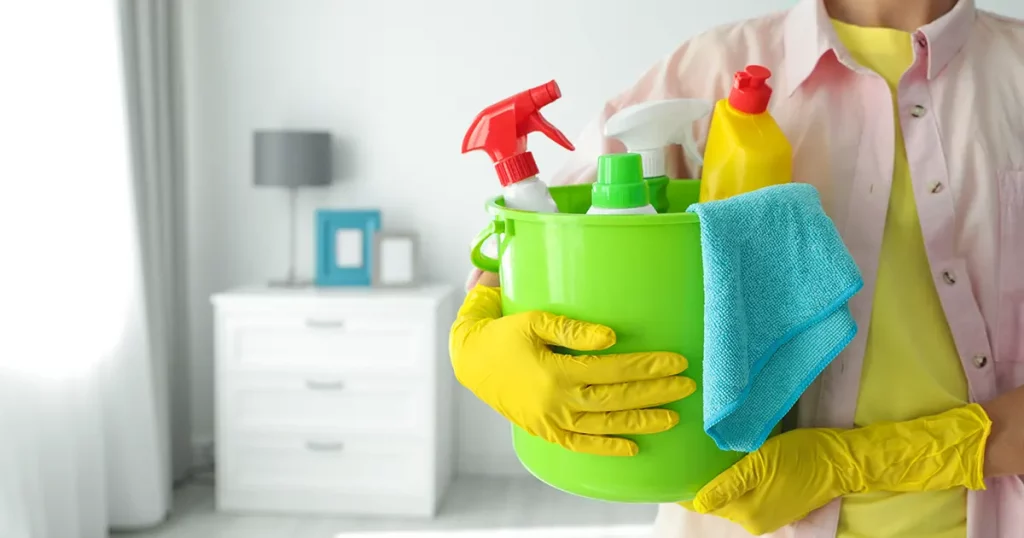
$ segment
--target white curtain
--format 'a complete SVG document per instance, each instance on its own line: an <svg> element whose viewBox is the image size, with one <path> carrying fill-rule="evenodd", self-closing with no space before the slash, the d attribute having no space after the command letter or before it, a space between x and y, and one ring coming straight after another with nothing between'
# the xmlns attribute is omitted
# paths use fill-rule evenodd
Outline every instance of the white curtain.
<svg viewBox="0 0 1024 538"><path fill-rule="evenodd" d="M0 5L0 198L0 538L102 538L110 528L148 527L163 521L170 507L171 480L170 453L169 368L182 362L178 325L180 276L175 221L177 199L173 119L161 103L161 74L170 69L158 59L171 56L165 1L7 2Z"/></svg>

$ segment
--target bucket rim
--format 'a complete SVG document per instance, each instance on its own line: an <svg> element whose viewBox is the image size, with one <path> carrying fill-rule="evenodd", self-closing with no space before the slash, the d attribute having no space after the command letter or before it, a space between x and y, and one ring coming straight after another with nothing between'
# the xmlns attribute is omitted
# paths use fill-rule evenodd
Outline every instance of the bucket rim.
<svg viewBox="0 0 1024 538"><path fill-rule="evenodd" d="M511 209L503 205L503 196L498 195L488 200L485 205L487 212L497 218L526 222L534 222L601 226L614 225L619 226L624 225L635 226L689 224L696 225L700 224L698 214L685 212L656 214L628 215L592 215L573 213L541 213ZM551 190L580 188L582 185L551 186Z"/></svg>

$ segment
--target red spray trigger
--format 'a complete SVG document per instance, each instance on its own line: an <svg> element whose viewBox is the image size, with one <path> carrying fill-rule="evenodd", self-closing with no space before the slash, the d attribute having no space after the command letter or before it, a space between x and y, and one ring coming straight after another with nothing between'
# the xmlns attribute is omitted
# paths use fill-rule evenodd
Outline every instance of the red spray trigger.
<svg viewBox="0 0 1024 538"><path fill-rule="evenodd" d="M544 134L550 139L570 151L574 151L574 146L564 134L539 113L540 109L561 97L560 89L554 79L543 85L532 88L529 92L537 111L528 115L525 121L520 126L517 133L521 138L529 133L538 131Z"/></svg>
<svg viewBox="0 0 1024 538"><path fill-rule="evenodd" d="M749 65L744 71L735 72L733 87L729 96L729 104L735 109L748 114L759 114L766 111L773 90L767 84L767 79L771 77L771 71L765 67L758 65Z"/></svg>
<svg viewBox="0 0 1024 538"><path fill-rule="evenodd" d="M536 174L538 169L531 153L527 151L527 135L538 130L566 149L574 151L574 147L565 135L540 115L540 109L561 97L559 86L553 79L547 83L519 93L492 105L478 114L464 138L462 149L463 153L476 150L484 150L495 164L502 185L511 184Z"/></svg>

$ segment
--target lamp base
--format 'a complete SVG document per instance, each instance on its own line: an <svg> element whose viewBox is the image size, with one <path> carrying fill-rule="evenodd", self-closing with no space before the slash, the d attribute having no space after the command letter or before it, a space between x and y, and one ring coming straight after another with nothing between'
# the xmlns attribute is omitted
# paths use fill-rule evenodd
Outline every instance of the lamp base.
<svg viewBox="0 0 1024 538"><path fill-rule="evenodd" d="M268 286L272 288L305 288L310 287L314 284L311 280L307 280L291 278L290 279L272 280L268 282Z"/></svg>

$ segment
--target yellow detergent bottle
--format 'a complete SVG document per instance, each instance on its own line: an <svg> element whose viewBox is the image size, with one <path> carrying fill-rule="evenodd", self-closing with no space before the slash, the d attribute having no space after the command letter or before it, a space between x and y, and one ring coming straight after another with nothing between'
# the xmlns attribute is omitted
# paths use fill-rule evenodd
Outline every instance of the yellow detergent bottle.
<svg viewBox="0 0 1024 538"><path fill-rule="evenodd" d="M734 75L734 84L729 96L716 104L711 121L705 149L699 201L704 202L720 200L768 186L792 182L792 147L773 117L766 111L772 91L766 82L771 75L770 70L762 66L752 65Z"/></svg>

